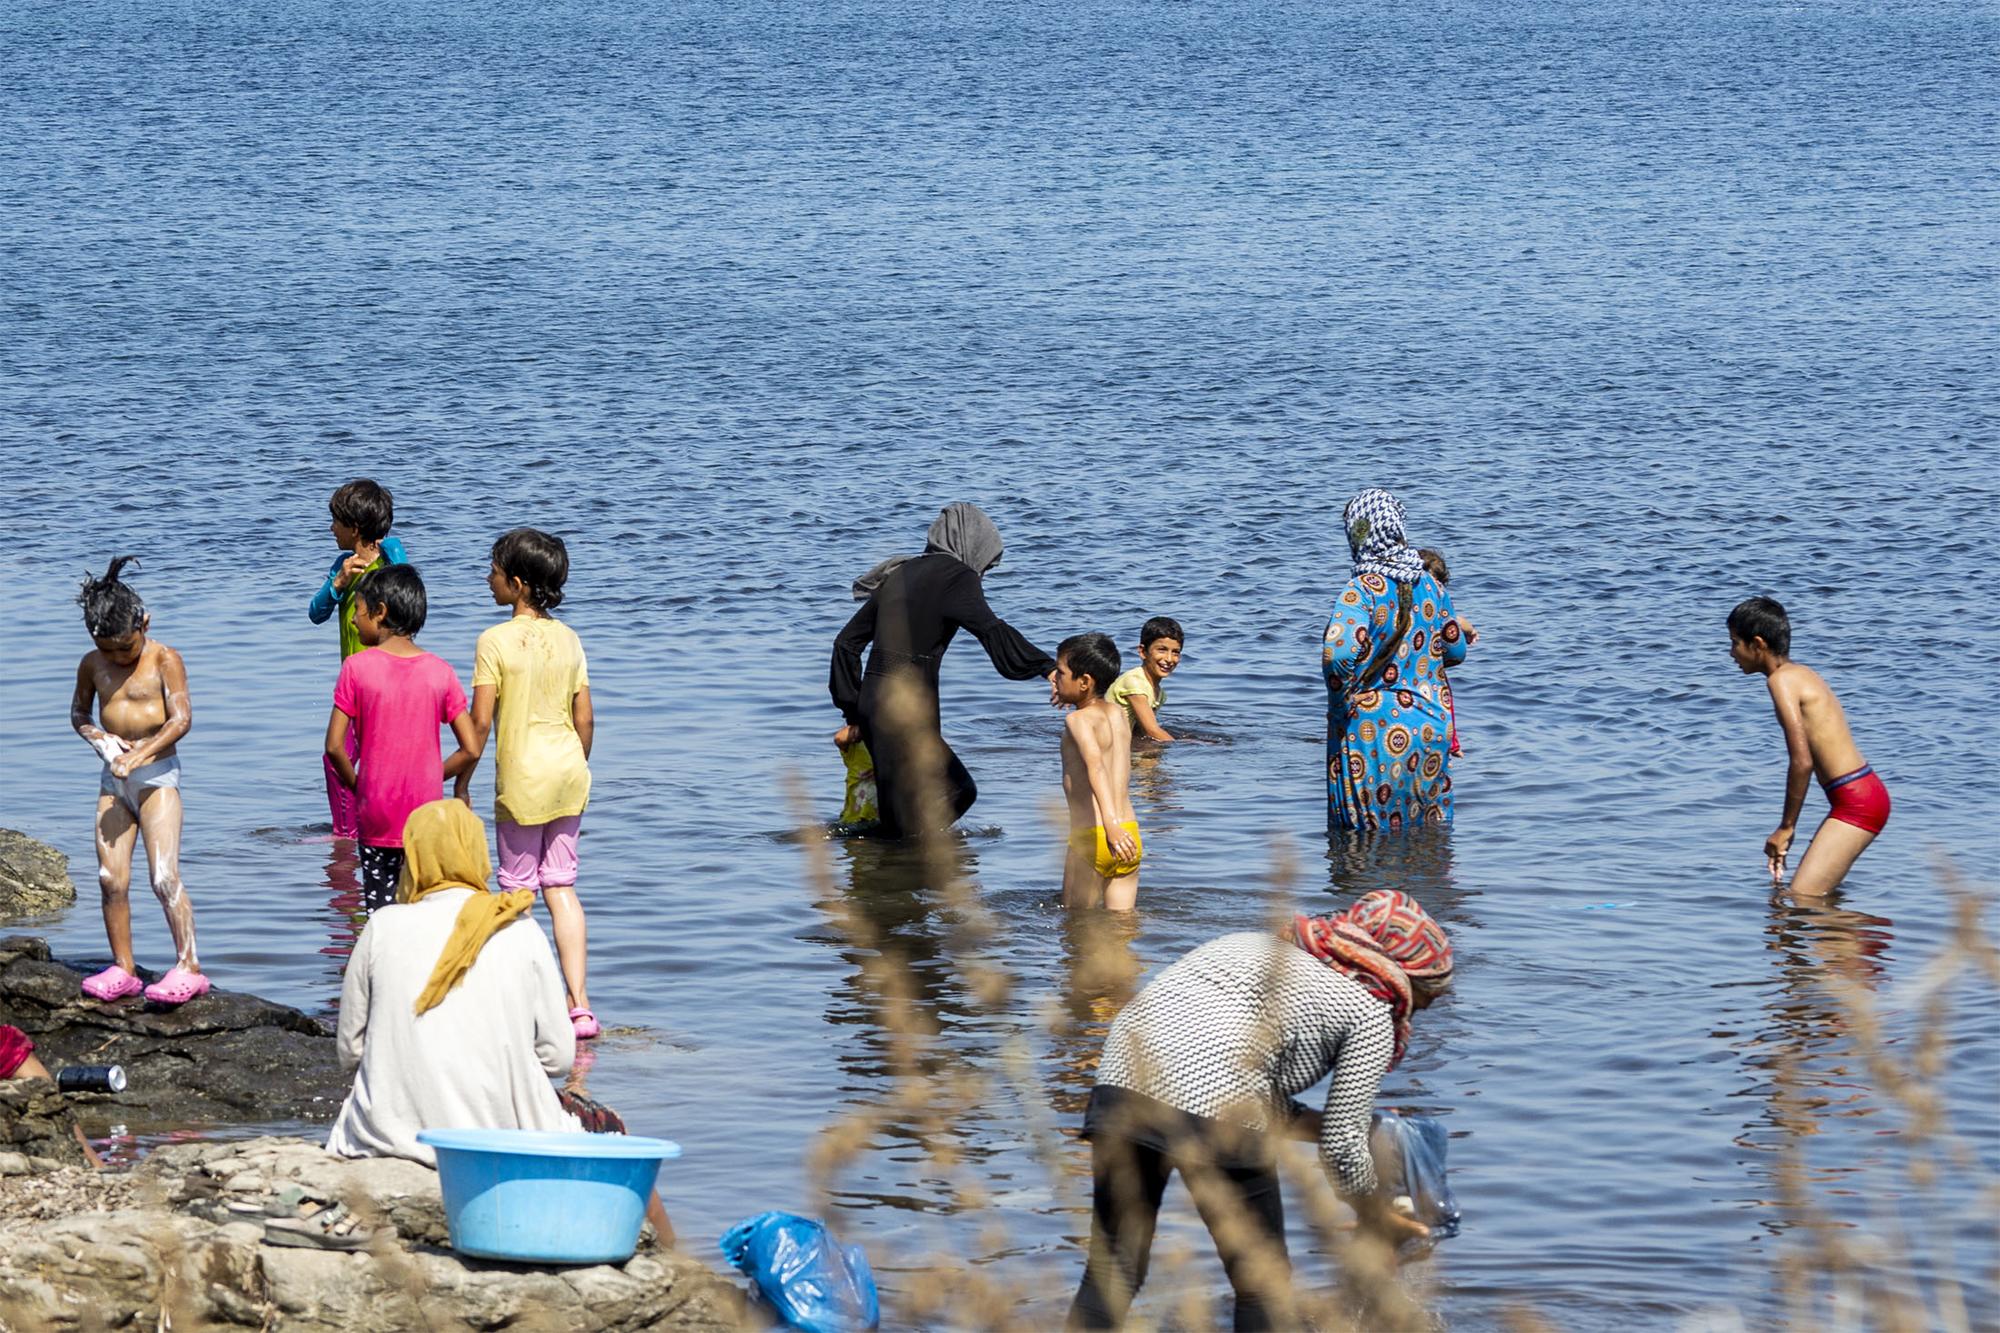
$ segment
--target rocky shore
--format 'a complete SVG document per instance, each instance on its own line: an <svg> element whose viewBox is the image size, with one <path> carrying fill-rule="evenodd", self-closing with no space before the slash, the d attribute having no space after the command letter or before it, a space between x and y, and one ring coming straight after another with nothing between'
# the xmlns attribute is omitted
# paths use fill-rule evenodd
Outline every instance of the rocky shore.
<svg viewBox="0 0 2000 1333"><path fill-rule="evenodd" d="M440 1331L505 1329L526 1331L731 1330L747 1325L741 1289L695 1258L652 1246L650 1231L634 1257L622 1265L558 1268L464 1260L451 1253L436 1172L400 1159L343 1160L327 1156L319 1142L293 1138L197 1141L160 1148L128 1171L95 1170L88 1164L75 1127L228 1131L237 1126L332 1119L347 1090L328 1027L306 1013L253 996L217 990L178 1009L160 1010L133 999L105 1005L81 996L82 970L52 958L44 939L13 935L0 940L0 1021L27 1030L48 1066L120 1063L130 1079L124 1093L63 1095L47 1080L0 1081L0 1333L119 1328L203 1329ZM0 919L58 911L75 898L61 853L0 829ZM358 1226L362 1247L349 1251L276 1245L266 1229L322 1202L344 1205Z"/></svg>
<svg viewBox="0 0 2000 1333"><path fill-rule="evenodd" d="M0 1330L53 1330L110 1328L267 1329L314 1333L367 1329L388 1333L498 1329L537 1331L733 1330L745 1325L739 1288L694 1258L641 1243L640 1252L623 1265L547 1268L461 1259L450 1252L435 1172L396 1158L350 1161L328 1157L316 1142L268 1137L243 1142L176 1145L154 1153L129 1173L101 1173L73 1166L0 1177ZM365 1248L353 1253L269 1244L262 1212L282 1212L291 1196L344 1202L370 1235Z"/></svg>
<svg viewBox="0 0 2000 1333"><path fill-rule="evenodd" d="M68 870L68 859L61 851L13 830L0 829L0 920L57 913L73 904L77 895Z"/></svg>
<svg viewBox="0 0 2000 1333"><path fill-rule="evenodd" d="M44 940L29 936L0 937L0 1019L28 1031L48 1065L121 1064L128 1072L128 1089L114 1098L78 1096L73 1103L86 1122L114 1118L137 1131L151 1125L260 1124L291 1120L328 1121L338 1111L348 1084L338 1067L333 1036L325 1024L298 1010L246 994L218 989L178 1009L157 1009L134 998L106 1004L81 995L82 970L53 959Z"/></svg>

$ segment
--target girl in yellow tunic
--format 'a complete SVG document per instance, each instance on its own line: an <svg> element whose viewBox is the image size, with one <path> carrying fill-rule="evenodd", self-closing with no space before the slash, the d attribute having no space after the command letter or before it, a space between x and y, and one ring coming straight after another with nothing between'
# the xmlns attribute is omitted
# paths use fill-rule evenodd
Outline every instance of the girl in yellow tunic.
<svg viewBox="0 0 2000 1333"><path fill-rule="evenodd" d="M481 634L474 659L472 720L481 748L496 725L499 733L495 772L495 812L500 884L506 890L540 890L549 908L575 1036L594 1039L601 1030L586 993L587 926L576 891L580 818L588 802L590 779L588 764L594 729L585 655L575 632L552 617L569 570L566 546L554 535L523 527L504 534L493 546L489 585L496 603L512 608L510 620ZM458 795L469 796L469 773L458 780Z"/></svg>

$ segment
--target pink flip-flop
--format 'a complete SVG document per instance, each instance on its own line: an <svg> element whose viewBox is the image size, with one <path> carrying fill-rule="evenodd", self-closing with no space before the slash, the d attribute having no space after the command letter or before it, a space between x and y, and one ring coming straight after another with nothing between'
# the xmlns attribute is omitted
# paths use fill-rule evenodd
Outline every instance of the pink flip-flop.
<svg viewBox="0 0 2000 1333"><path fill-rule="evenodd" d="M598 1037L601 1031L600 1023L590 1009L579 1007L570 1009L569 1014L573 1026L575 1037L579 1040L589 1040Z"/></svg>
<svg viewBox="0 0 2000 1333"><path fill-rule="evenodd" d="M208 992L212 986L206 975L188 971L176 965L157 982L144 988L144 996L148 1001L169 1006L178 1006Z"/></svg>
<svg viewBox="0 0 2000 1333"><path fill-rule="evenodd" d="M115 964L82 981L80 990L88 997L102 1001L115 1001L141 992L144 983L136 976Z"/></svg>

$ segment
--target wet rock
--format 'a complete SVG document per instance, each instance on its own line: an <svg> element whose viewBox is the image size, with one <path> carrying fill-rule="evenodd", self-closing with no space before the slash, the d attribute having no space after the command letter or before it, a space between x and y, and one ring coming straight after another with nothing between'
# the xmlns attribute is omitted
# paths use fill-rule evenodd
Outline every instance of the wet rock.
<svg viewBox="0 0 2000 1333"><path fill-rule="evenodd" d="M73 1131L74 1118L67 1098L50 1081L38 1079L0 1080L0 1152L19 1155L29 1162L28 1170L35 1170L36 1159L62 1164L82 1164L85 1158Z"/></svg>
<svg viewBox="0 0 2000 1333"><path fill-rule="evenodd" d="M159 1009L136 997L108 1004L83 997L79 986L87 972L51 958L44 940L27 936L0 938L0 1013L35 1039L41 1059L52 1068L75 1064L121 1064L128 1074L125 1092L71 1095L72 1108L90 1129L115 1121L139 1132L149 1127L290 1120L327 1121L337 1112L350 1083L339 1069L332 1034L323 1023L297 1010L246 994L218 989L175 1009Z"/></svg>
<svg viewBox="0 0 2000 1333"><path fill-rule="evenodd" d="M74 903L77 892L68 872L68 858L55 848L12 830L0 829L0 921L20 916L45 915L60 911Z"/></svg>
<svg viewBox="0 0 2000 1333"><path fill-rule="evenodd" d="M463 1260L443 1249L445 1229L435 1173L414 1163L388 1159L340 1160L299 1139L261 1139L237 1144L197 1144L165 1149L142 1162L103 1210L79 1213L53 1223L32 1216L0 1186L0 1328L73 1329L84 1327L266 1328L304 1333L365 1328L387 1332L508 1328L527 1331L734 1330L745 1326L738 1286L689 1256L647 1247L626 1264L564 1269ZM345 1253L264 1245L261 1221L239 1220L229 1209L229 1184L253 1174L264 1178L272 1192L258 1201L273 1207L290 1187L309 1198L339 1199L375 1229L368 1250ZM59 1192L75 1176L88 1188L103 1177L67 1168L48 1181Z"/></svg>

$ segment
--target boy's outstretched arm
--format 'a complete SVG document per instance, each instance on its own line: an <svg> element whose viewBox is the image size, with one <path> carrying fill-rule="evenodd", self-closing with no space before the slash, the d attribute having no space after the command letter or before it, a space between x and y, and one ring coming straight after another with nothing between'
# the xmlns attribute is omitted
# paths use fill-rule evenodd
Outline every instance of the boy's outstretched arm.
<svg viewBox="0 0 2000 1333"><path fill-rule="evenodd" d="M358 773L346 750L346 741L351 722L347 714L337 706L331 709L324 745L324 749L342 783L352 790L358 785Z"/></svg>
<svg viewBox="0 0 2000 1333"><path fill-rule="evenodd" d="M1079 755L1084 764L1099 825L1112 852L1120 858L1129 858L1138 850L1132 836L1123 829L1112 813L1116 809L1105 749L1099 742L1083 711L1079 710L1065 718L1065 726L1077 746Z"/></svg>
<svg viewBox="0 0 2000 1333"><path fill-rule="evenodd" d="M1788 756L1786 794L1780 823L1765 843L1764 850L1773 883L1781 878L1814 769L1800 703L1794 691L1774 673L1767 681L1775 712L1784 734Z"/></svg>
<svg viewBox="0 0 2000 1333"><path fill-rule="evenodd" d="M1134 719L1139 725L1140 731L1147 737L1155 741L1170 742L1176 739L1160 725L1156 712L1148 699L1136 693L1128 697Z"/></svg>
<svg viewBox="0 0 2000 1333"><path fill-rule="evenodd" d="M134 744L110 763L113 775L122 778L156 759L159 754L175 745L192 727L192 711L184 664L178 652L161 644L160 672L164 695L166 719L163 725L150 736Z"/></svg>

